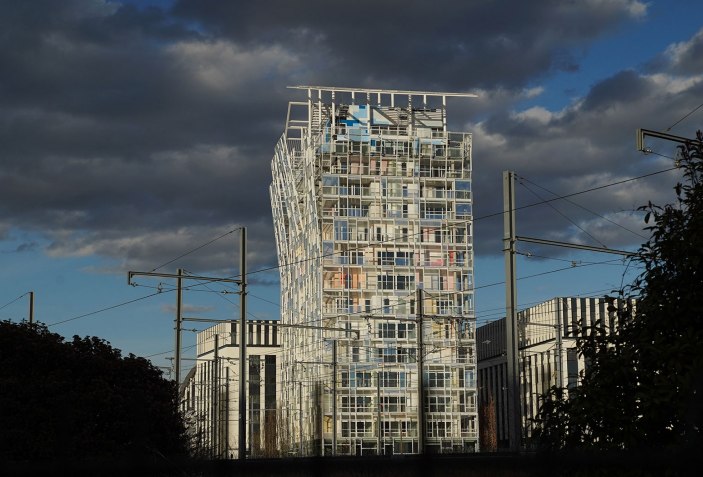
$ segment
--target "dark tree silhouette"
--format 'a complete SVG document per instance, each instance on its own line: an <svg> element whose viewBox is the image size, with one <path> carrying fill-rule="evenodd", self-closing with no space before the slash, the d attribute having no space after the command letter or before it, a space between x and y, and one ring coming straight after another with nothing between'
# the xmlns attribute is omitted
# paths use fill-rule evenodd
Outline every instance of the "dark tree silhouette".
<svg viewBox="0 0 703 477"><path fill-rule="evenodd" d="M131 355L124 357L106 341L95 337L75 337L69 342L59 335L51 332L43 324L16 323L1 321L0 327L0 460L19 461L106 459L160 459L187 453L183 425L177 407L175 383L164 379L160 370L145 359Z"/></svg>
<svg viewBox="0 0 703 477"><path fill-rule="evenodd" d="M621 291L623 297L636 298L636 306L620 310L610 309L618 319L614 324L604 320L592 326L577 344L588 365L580 387L569 391L569 398L564 400L565 390L552 388L537 419L539 440L543 446L553 449L589 448L606 450L685 449L702 449L703 439L703 151L703 136L699 130L696 139L680 147L679 163L684 172L684 182L675 186L677 201L662 208L649 203L642 208L652 237L640 248L634 261L645 269L629 288Z"/></svg>

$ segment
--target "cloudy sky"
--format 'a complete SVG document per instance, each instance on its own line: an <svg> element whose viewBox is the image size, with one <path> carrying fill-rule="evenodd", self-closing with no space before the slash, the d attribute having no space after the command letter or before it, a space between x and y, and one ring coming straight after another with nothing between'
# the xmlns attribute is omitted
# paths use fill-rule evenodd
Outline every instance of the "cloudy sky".
<svg viewBox="0 0 703 477"><path fill-rule="evenodd" d="M172 348L173 293L139 299L173 286L169 280L140 279L138 287L127 286L127 270L173 273L178 266L200 275L234 274L238 263L238 226L248 227L248 271L258 271L277 266L268 193L272 149L282 130L288 101L303 99L290 85L321 85L476 93L477 99L449 99L450 129L474 133L477 313L481 320L500 316L503 286L486 286L502 280L501 217L485 217L502 210L501 171L511 169L523 178L517 190L519 206L672 168L675 145L665 141L650 141L651 154L635 152L635 129L646 128L691 137L703 124L703 62L703 27L698 2L614 0L557 1L458 0L325 2L184 0L122 1L90 0L0 0L0 319L27 317L27 291L35 291L37 317L62 335L99 335L126 352L153 355ZM646 239L637 207L649 201L670 202L678 170L519 211L518 234L633 250ZM519 302L526 304L560 295L600 293L634 273L620 262L590 265L617 257L520 246L533 257L519 259L520 276L579 266L520 282ZM235 297L202 288L186 294L188 309L193 315L223 318L237 314ZM249 309L258 318L277 317L277 271L253 273ZM154 357L164 365L167 352Z"/></svg>

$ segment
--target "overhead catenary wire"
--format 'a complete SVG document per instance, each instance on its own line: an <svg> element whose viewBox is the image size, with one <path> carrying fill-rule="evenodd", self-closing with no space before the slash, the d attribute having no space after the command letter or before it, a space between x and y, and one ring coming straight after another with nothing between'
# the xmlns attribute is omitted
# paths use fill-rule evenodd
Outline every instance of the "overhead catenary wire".
<svg viewBox="0 0 703 477"><path fill-rule="evenodd" d="M564 218L580 230L586 235L596 242L604 248L608 248L606 245L591 234L569 217L556 208L553 204L549 202L545 202L545 205L549 206L553 210ZM529 187L520 179L518 181L523 187L534 195L540 200L544 201L545 199L538 194Z"/></svg>
<svg viewBox="0 0 703 477"><path fill-rule="evenodd" d="M703 106L703 103L702 103L696 107L677 121L666 129L665 131L669 131L674 127L690 116Z"/></svg>
<svg viewBox="0 0 703 477"><path fill-rule="evenodd" d="M620 224L592 210L566 198L563 199L571 204L584 210L600 218L637 236L646 240L649 237L647 237ZM553 195L558 196L558 194L528 179L523 176L519 175L519 180L527 182ZM524 186L524 182L520 184Z"/></svg>
<svg viewBox="0 0 703 477"><path fill-rule="evenodd" d="M158 266L151 270L151 272L157 271L157 270L195 252L235 232L242 229L241 225L237 227L228 231L223 234L184 253Z"/></svg>
<svg viewBox="0 0 703 477"><path fill-rule="evenodd" d="M515 210L521 210L545 203L567 198L642 179L675 170L678 168L673 167L618 181L593 187L588 189L560 196L543 201L515 208ZM146 296L131 300L90 312L86 313L64 320L49 324L46 326L54 326L79 319L91 316L155 296L161 293L157 292ZM304 259L293 262L281 264L252 271L248 271L247 274L251 275L279 269L285 267L320 259L329 256L333 256L340 252L334 252ZM189 251L153 269L156 270L212 243L240 229L236 228L229 231L204 244ZM494 217L504 215L503 211L469 219L458 223L469 223ZM388 242L393 242L398 240L394 238L374 242L368 245L358 247L349 251L351 251L382 244ZM200 285L184 286L184 290L192 288ZM497 283L484 286L485 287L497 285L504 282ZM235 278L239 276L238 274L226 278ZM413 235L418 235L423 232L420 232ZM482 287L474 287L477 289Z"/></svg>
<svg viewBox="0 0 703 477"><path fill-rule="evenodd" d="M149 295L144 296L131 300L90 312L86 313L67 319L47 324L47 327L51 327L90 316L114 309L152 297L161 294L161 292L157 292Z"/></svg>
<svg viewBox="0 0 703 477"><path fill-rule="evenodd" d="M30 293L31 292L25 292L25 293L12 300L4 305L0 307L0 311L1 310L12 304L16 302L22 298Z"/></svg>
<svg viewBox="0 0 703 477"><path fill-rule="evenodd" d="M678 169L677 166L665 169L605 184L580 191L544 200L515 208L515 211L522 210L544 204L592 192L665 173ZM274 270L307 262L337 255L342 252L332 252L323 254L269 267L247 272L250 275ZM367 245L363 245L346 249L345 252L351 251L355 251L387 243L397 242L399 238L390 238L371 242ZM454 222L452 226L467 224L481 220L501 216L506 212L501 211L473 218L468 220ZM430 228L430 230L440 230L445 227L438 227ZM424 233L423 231L412 234L407 234L415 236ZM239 275L234 275L226 278L235 278Z"/></svg>

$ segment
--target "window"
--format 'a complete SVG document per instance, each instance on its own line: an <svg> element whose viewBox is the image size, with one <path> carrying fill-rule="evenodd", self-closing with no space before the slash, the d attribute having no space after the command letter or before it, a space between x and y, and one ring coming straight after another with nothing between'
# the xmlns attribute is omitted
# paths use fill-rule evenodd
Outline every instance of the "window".
<svg viewBox="0 0 703 477"><path fill-rule="evenodd" d="M410 277L399 275L397 278L397 289L402 290L408 289L409 287L409 279Z"/></svg>
<svg viewBox="0 0 703 477"><path fill-rule="evenodd" d="M343 313L353 312L353 304L351 299L347 298L338 298L336 299L337 311Z"/></svg>
<svg viewBox="0 0 703 477"><path fill-rule="evenodd" d="M468 388L474 388L476 387L475 380L475 375L473 370L465 370L464 373L465 387Z"/></svg>
<svg viewBox="0 0 703 477"><path fill-rule="evenodd" d="M398 362L409 363L417 361L416 354L416 348L407 348L399 347L396 349L397 359Z"/></svg>
<svg viewBox="0 0 703 477"><path fill-rule="evenodd" d="M371 411L371 397L363 396L342 396L341 401L341 412L356 412Z"/></svg>
<svg viewBox="0 0 703 477"><path fill-rule="evenodd" d="M406 412L406 398L401 396L383 396L381 399L381 410L384 412Z"/></svg>
<svg viewBox="0 0 703 477"><path fill-rule="evenodd" d="M349 240L348 224L346 220L342 221L343 220L335 220L334 224L335 226L335 240Z"/></svg>
<svg viewBox="0 0 703 477"><path fill-rule="evenodd" d="M426 402L428 412L451 412L450 398L447 396L428 396Z"/></svg>
<svg viewBox="0 0 703 477"><path fill-rule="evenodd" d="M349 263L353 265L363 265L364 263L364 257L363 252L357 251L352 251L350 252L349 253Z"/></svg>
<svg viewBox="0 0 703 477"><path fill-rule="evenodd" d="M394 261L394 252L382 251L384 252L377 252L377 263L380 265L393 265Z"/></svg>
<svg viewBox="0 0 703 477"><path fill-rule="evenodd" d="M391 363L396 362L397 357L396 350L395 348L389 347L388 348L384 348L382 351L382 361L385 363Z"/></svg>
<svg viewBox="0 0 703 477"><path fill-rule="evenodd" d="M378 336L381 338L396 338L396 331L395 324L389 323L378 323Z"/></svg>
<svg viewBox="0 0 703 477"><path fill-rule="evenodd" d="M415 330L415 323L400 323L397 325L398 337L400 339L413 339L416 337ZM414 299L411 303L411 313L414 313Z"/></svg>
<svg viewBox="0 0 703 477"><path fill-rule="evenodd" d="M471 190L471 181L456 181L456 199L462 199L466 200L471 198L470 192Z"/></svg>
<svg viewBox="0 0 703 477"><path fill-rule="evenodd" d="M457 265L464 265L465 261L465 252L457 251L456 259L457 263Z"/></svg>
<svg viewBox="0 0 703 477"><path fill-rule="evenodd" d="M469 436L475 433L476 429L475 420L474 416L461 416L461 432L462 436L469 435Z"/></svg>
<svg viewBox="0 0 703 477"><path fill-rule="evenodd" d="M451 423L443 421L428 421L427 424L427 429L426 433L427 437L451 437Z"/></svg>
<svg viewBox="0 0 703 477"><path fill-rule="evenodd" d="M414 275L401 275L397 276L386 274L377 276L377 285L378 289L385 289L390 290L394 289L403 290L414 289Z"/></svg>
<svg viewBox="0 0 703 477"><path fill-rule="evenodd" d="M341 387L371 387L371 372L347 372L343 371L341 374Z"/></svg>
<svg viewBox="0 0 703 477"><path fill-rule="evenodd" d="M400 435L400 422L396 421L382 421L383 436L396 436Z"/></svg>
<svg viewBox="0 0 703 477"><path fill-rule="evenodd" d="M472 212L472 208L471 204L457 204L456 208L456 212L457 218L470 216Z"/></svg>
<svg viewBox="0 0 703 477"><path fill-rule="evenodd" d="M413 252L397 252L396 255L395 264L399 266L407 266L412 264Z"/></svg>
<svg viewBox="0 0 703 477"><path fill-rule="evenodd" d="M391 275L379 275L377 279L378 281L378 289L393 289L393 282L394 277Z"/></svg>
<svg viewBox="0 0 703 477"><path fill-rule="evenodd" d="M458 373L459 383L459 387L464 388L476 388L475 378L475 374L473 370L463 370L459 369Z"/></svg>
<svg viewBox="0 0 703 477"><path fill-rule="evenodd" d="M369 421L344 421L344 419L341 423L343 437L348 437L363 436L370 435L372 430L372 423Z"/></svg>
<svg viewBox="0 0 703 477"><path fill-rule="evenodd" d="M356 372L356 381L357 387L371 387L371 373L369 372Z"/></svg>
<svg viewBox="0 0 703 477"><path fill-rule="evenodd" d="M457 347L457 362L462 363L466 363L470 360L468 360L468 356L469 356L467 347L459 346L461 347Z"/></svg>
<svg viewBox="0 0 703 477"><path fill-rule="evenodd" d="M369 421L356 421L356 427L355 425L356 435L359 436L363 436L370 435L372 431L372 423Z"/></svg>
<svg viewBox="0 0 703 477"><path fill-rule="evenodd" d="M405 372L395 372L385 371L380 373L380 377L381 381L380 386L383 387L399 387L404 388L406 385L406 379Z"/></svg>
<svg viewBox="0 0 703 477"><path fill-rule="evenodd" d="M434 388L442 388L449 384L450 377L448 372L428 372L428 386Z"/></svg>
<svg viewBox="0 0 703 477"><path fill-rule="evenodd" d="M450 300L437 300L437 313L441 315L447 315L451 313L453 306L453 302Z"/></svg>
<svg viewBox="0 0 703 477"><path fill-rule="evenodd" d="M455 242L458 243L464 243L465 241L465 229L462 227L458 227L460 228L455 229Z"/></svg>

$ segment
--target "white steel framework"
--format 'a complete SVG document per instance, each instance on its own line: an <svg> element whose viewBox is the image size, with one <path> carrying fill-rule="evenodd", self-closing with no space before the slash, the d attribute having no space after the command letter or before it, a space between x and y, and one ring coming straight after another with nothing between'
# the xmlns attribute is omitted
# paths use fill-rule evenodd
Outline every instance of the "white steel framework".
<svg viewBox="0 0 703 477"><path fill-rule="evenodd" d="M289 103L285 132L275 148L270 191L280 268L282 323L319 326L324 329L288 328L283 329L281 408L288 432L281 433L281 448L298 455L463 452L477 450L477 428L473 286L471 134L447 132L446 98L471 94L299 86L307 95L307 101ZM418 353L422 353L423 399L418 399ZM360 332L356 334L327 333L324 328L344 328ZM417 289L422 288L422 315L416 302ZM418 428L425 429L420 439Z"/></svg>

